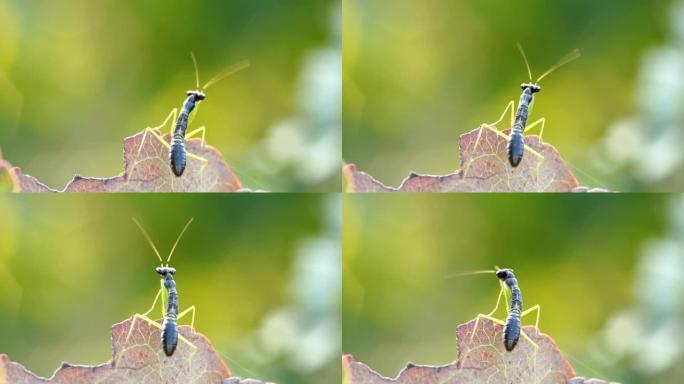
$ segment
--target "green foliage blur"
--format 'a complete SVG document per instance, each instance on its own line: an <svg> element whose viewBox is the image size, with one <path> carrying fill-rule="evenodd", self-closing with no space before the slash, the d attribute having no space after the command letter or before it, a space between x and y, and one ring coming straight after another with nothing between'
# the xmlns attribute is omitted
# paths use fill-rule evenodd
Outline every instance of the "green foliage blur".
<svg viewBox="0 0 684 384"><path fill-rule="evenodd" d="M0 1L0 146L6 159L51 187L60 189L76 174L98 177L114 176L122 171L122 139L148 127L160 125L172 108L181 106L186 90L195 88L195 74L190 56L192 50L197 58L201 85L223 69L245 59L251 61L251 67L212 86L189 129L206 124L206 142L219 149L247 187L276 191L305 190L322 191L339 190L339 117L335 114L335 121L320 121L320 111L339 108L336 83L327 88L325 82L331 74L325 52L339 52L340 1L334 0L247 0L183 2L153 1L11 1ZM332 59L334 78L339 83L339 65ZM329 92L333 92L329 98L316 97L317 93ZM295 121L295 129L278 129Z"/></svg>
<svg viewBox="0 0 684 384"><path fill-rule="evenodd" d="M411 0L348 0L343 3L343 127L343 158L387 184L396 186L411 172L442 174L453 172L459 165L458 135L497 120L510 100L518 102L521 83L528 81L527 71L515 43L520 42L525 49L535 79L572 49L579 48L583 56L542 80L529 123L545 116L544 140L554 145L572 166L583 185L626 191L636 190L679 191L684 187L684 157L680 155L684 140L684 84L682 80L682 13L671 6L679 1L661 0L650 1L538 0L503 1L499 0L427 0L418 2ZM656 68L657 81L649 81L648 53L670 39L676 48L669 51L674 68ZM634 138L610 134L613 124L635 115L643 118ZM604 160L607 143L636 158L629 165ZM656 98L668 85L677 89L670 97ZM645 116L642 105L653 104L653 116ZM649 169L634 171L645 163ZM656 57L657 64L666 61Z"/></svg>
<svg viewBox="0 0 684 384"><path fill-rule="evenodd" d="M455 330L457 326L493 309L499 292L499 285L494 275L448 276L475 270L493 269L495 265L514 269L522 290L525 309L536 304L541 306L540 329L552 336L580 376L595 377L627 383L673 383L683 380L680 338L674 336L663 340L659 324L681 324L683 317L684 280L681 276L684 221L679 219L678 246L672 247L676 263L665 263L662 255L642 259L641 253L669 231L669 197L662 195L573 195L569 196L433 195L428 196L362 195L344 196L343 265L343 353L350 353L385 376L394 377L408 363L439 365L456 360ZM622 320L616 332L606 332L615 316L625 310L637 315L646 323L643 330ZM618 345L629 345L635 356L622 355L607 347L604 338L608 333ZM654 276L651 280L644 279L640 271L646 269ZM684 214L684 199L680 199L678 215ZM535 325L533 316L522 320L524 324ZM496 317L505 318L505 309L501 307ZM640 306L641 298L648 298L648 305ZM664 341L675 346L662 347Z"/></svg>
<svg viewBox="0 0 684 384"><path fill-rule="evenodd" d="M339 228L330 224L331 220L339 221L339 206L320 196L244 194L231 196L205 195L200 199L190 195L45 195L21 196L4 194L0 201L0 351L38 374L49 377L62 361L78 364L101 364L111 359L110 326L149 309L159 286L159 275L154 271L160 261L130 218L137 217L165 258L185 223L192 217L196 218L179 242L170 264L177 269L176 277L181 309L196 305L195 329L209 338L235 375L279 383L308 384L337 381L340 376L339 349ZM150 317L161 318L157 307ZM311 265L318 265L317 274L310 271ZM332 332L320 332L322 325ZM331 239L330 230L338 233ZM327 242L333 246L319 247ZM321 288L320 279L327 281Z"/></svg>

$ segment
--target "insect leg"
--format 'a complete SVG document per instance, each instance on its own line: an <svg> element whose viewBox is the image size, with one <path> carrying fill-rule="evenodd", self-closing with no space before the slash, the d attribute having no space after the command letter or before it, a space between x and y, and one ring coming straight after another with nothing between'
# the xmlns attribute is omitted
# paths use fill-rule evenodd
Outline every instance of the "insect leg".
<svg viewBox="0 0 684 384"><path fill-rule="evenodd" d="M487 125L491 126L495 126L503 120L507 112L510 110L511 124L512 127L515 119L514 112L515 103L512 99L507 105L504 111L498 120L492 123L486 124Z"/></svg>
<svg viewBox="0 0 684 384"><path fill-rule="evenodd" d="M526 315L536 310L536 317L535 328L540 328L538 327L540 316L540 307L537 303L537 305L535 305L522 312L520 316L521 318Z"/></svg>
<svg viewBox="0 0 684 384"><path fill-rule="evenodd" d="M202 173L207 165L208 165L208 160L203 157L198 156L193 154L189 152L186 152L186 156L190 158L192 158L201 162L202 162L202 167L201 165L200 173Z"/></svg>
<svg viewBox="0 0 684 384"><path fill-rule="evenodd" d="M161 125L154 127L149 127L145 128L143 137L138 150L138 155L143 147L145 140L147 136L148 132L150 132L156 136L166 147L170 146L163 138L162 136L158 134L155 130L160 129L167 125L168 120L175 121L177 116L177 108L174 108L169 114ZM173 123L171 126L173 130Z"/></svg>
<svg viewBox="0 0 684 384"><path fill-rule="evenodd" d="M520 328L520 336L522 336L525 340L529 341L533 348L534 348L534 352L528 359L528 361L532 359L534 359L534 364L536 367L537 363L537 354L539 351L539 345L533 341L532 340L522 328L521 326Z"/></svg>
<svg viewBox="0 0 684 384"><path fill-rule="evenodd" d="M476 318L475 326L473 328L470 339L472 341L476 332L477 327L481 318L484 318L494 322L503 326L505 323L504 321L493 317L489 315L482 314L478 314Z"/></svg>
<svg viewBox="0 0 684 384"><path fill-rule="evenodd" d="M195 312L195 307L194 305L189 307L180 313L178 314L177 319L179 319L188 313L188 312L192 311L192 315L190 324L191 328L195 329L194 328Z"/></svg>
<svg viewBox="0 0 684 384"><path fill-rule="evenodd" d="M473 330L471 334L471 341L476 333L477 327L479 324L480 318L486 318L503 325L505 323L501 320L497 319L491 316L497 311L502 298L505 294L505 290L502 284L495 308L488 314L478 314Z"/></svg>
<svg viewBox="0 0 684 384"><path fill-rule="evenodd" d="M479 143L481 136L482 132L482 128L487 128L493 131L504 138L507 142L508 136L502 133L499 129L492 128L502 121L505 117L506 113L510 110L511 116L511 126L513 126L514 118L514 109L515 103L512 99L507 105L502 114L498 120L492 123L488 124L484 124L480 126L480 130L477 138L475 144L475 149Z"/></svg>
<svg viewBox="0 0 684 384"><path fill-rule="evenodd" d="M499 280L499 282L501 286L501 288L504 294L506 304L505 308L508 315L510 312L510 308L508 304L509 303L510 303L509 291L503 281Z"/></svg>
<svg viewBox="0 0 684 384"><path fill-rule="evenodd" d="M148 317L146 315L138 314L134 314L133 317L126 339L127 343L133 330L135 326L136 320L140 319L145 321L156 328L163 329L162 325L152 320Z"/></svg>
<svg viewBox="0 0 684 384"><path fill-rule="evenodd" d="M192 350L191 354L190 355L189 359L190 361L196 352L197 352L198 348L192 343L183 336L182 336L179 331L178 338L179 340L184 343L188 345Z"/></svg>
<svg viewBox="0 0 684 384"><path fill-rule="evenodd" d="M541 141L544 129L545 123L545 118L540 118L540 119L531 124L527 125L527 126L524 131L525 132L526 132L536 125L541 124L541 127L539 135Z"/></svg>
<svg viewBox="0 0 684 384"><path fill-rule="evenodd" d="M144 316L146 316L153 311L159 298L162 294L163 290L163 288L160 288L157 293L156 295L153 303L149 310L142 314ZM163 305L162 308L162 318L164 314L163 313Z"/></svg>
<svg viewBox="0 0 684 384"><path fill-rule="evenodd" d="M205 143L205 136L206 128L205 126L201 126L201 127L186 134L186 139L189 139L196 134L201 131L201 146L204 147Z"/></svg>
<svg viewBox="0 0 684 384"><path fill-rule="evenodd" d="M542 142L542 137L544 129L545 123L545 118L541 118L525 127L524 132L526 132L532 128L540 124L541 124L541 127L539 135L540 142ZM537 166L537 170L540 167L544 160L544 157L536 151L529 147L530 146L525 145L525 150L528 151L541 160Z"/></svg>
<svg viewBox="0 0 684 384"><path fill-rule="evenodd" d="M533 341L521 327L520 335L524 338L531 344L534 349L534 352L530 359L534 358L536 364L536 357L539 350L539 348L538 344Z"/></svg>
<svg viewBox="0 0 684 384"><path fill-rule="evenodd" d="M497 300L496 304L494 308L488 315L489 316L491 316L497 311L502 298L505 294L505 290L502 286L499 294Z"/></svg>
<svg viewBox="0 0 684 384"><path fill-rule="evenodd" d="M544 160L544 156L532 148L527 145L525 145L525 150L530 152L534 156L539 158L542 163Z"/></svg>

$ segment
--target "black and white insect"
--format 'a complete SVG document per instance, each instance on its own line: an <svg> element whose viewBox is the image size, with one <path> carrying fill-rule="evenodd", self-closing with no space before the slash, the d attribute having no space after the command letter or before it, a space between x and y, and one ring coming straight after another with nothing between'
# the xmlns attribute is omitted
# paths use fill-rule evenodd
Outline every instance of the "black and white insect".
<svg viewBox="0 0 684 384"><path fill-rule="evenodd" d="M196 75L196 89L187 91L185 100L181 108L180 114L178 114L178 109L174 108L169 114L162 124L156 127L150 127L146 128L139 148L138 153L142 150L147 134L150 133L160 141L163 145L169 149L169 161L172 172L178 177L182 176L186 167L187 158L191 158L202 162L202 169L205 167L208 161L204 158L186 151L185 145L187 140L201 132L201 144L204 145L206 127L202 126L190 132L186 133L191 113L199 106L200 102L206 99L206 95L204 92L207 88L230 75L250 66L249 61L244 60L234 65L227 68L215 76L200 88L198 68L194 53L191 53ZM176 122L171 128L171 143L167 143L165 139L156 130L164 127L168 124L169 120Z"/></svg>
<svg viewBox="0 0 684 384"><path fill-rule="evenodd" d="M542 90L538 83L544 78L560 67L580 57L580 51L576 49L572 51L562 58L533 82L532 73L529 64L522 46L518 43L518 48L522 56L526 66L529 77L529 82L521 84L522 92L519 101L517 109L514 114L515 103L512 99L507 105L499 120L490 124L484 124L481 128L476 141L476 146L479 142L482 128L487 128L493 131L498 135L507 140L507 148L508 160L512 167L517 167L522 160L525 149L543 161L544 157L536 151L525 144L525 140L524 133L537 125L541 124L539 137L542 138L545 122L545 118L541 118L528 126L527 121L532 108L535 93L539 93ZM509 136L494 127L502 121L509 110L511 114L511 131Z"/></svg>
<svg viewBox="0 0 684 384"><path fill-rule="evenodd" d="M177 321L188 313L192 313L190 326L193 330L195 314L195 305L191 306L179 313L179 297L174 277L176 271L175 268L169 266L169 262L182 236L194 219L190 219L185 226L176 240L167 258L165 263L153 242L140 223L134 217L132 220L139 228L159 259L161 265L154 270L161 276L160 284L161 286L156 295L153 303L149 310L143 314L134 314L126 340L129 338L134 328L136 320L140 319L160 329L161 331L161 342L164 353L168 356L172 356L176 349L179 340L192 348L194 354L197 350L196 346L189 341L178 332ZM164 323L160 324L147 317L154 309L160 297L162 298L161 311ZM166 308L164 308L163 297L164 290L167 294L167 301Z"/></svg>
<svg viewBox="0 0 684 384"><path fill-rule="evenodd" d="M533 311L537 312L535 327L538 329L540 314L540 305L535 305L524 311L522 310L523 302L522 293L520 287L512 269L495 267L495 270L487 270L463 273L454 276L460 276L476 274L489 274L494 273L499 280L500 288L500 292L494 309L489 314L478 314L476 320L471 336L471 341L475 334L481 318L485 318L503 326L503 342L504 346L507 351L513 351L518 342L521 335L538 351L538 345L522 330L521 323L521 318ZM507 316L505 320L498 319L492 316L496 313L503 298L507 298L507 292L510 292L510 301L507 307Z"/></svg>

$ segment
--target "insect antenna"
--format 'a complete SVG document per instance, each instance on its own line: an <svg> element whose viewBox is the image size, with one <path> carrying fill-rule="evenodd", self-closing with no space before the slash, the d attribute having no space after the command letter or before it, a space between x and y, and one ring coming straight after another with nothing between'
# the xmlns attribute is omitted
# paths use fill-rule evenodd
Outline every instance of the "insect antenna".
<svg viewBox="0 0 684 384"><path fill-rule="evenodd" d="M192 222L193 222L194 218L191 218L187 223L179 235L174 244L166 261L167 266L182 236Z"/></svg>
<svg viewBox="0 0 684 384"><path fill-rule="evenodd" d="M531 71L530 66L525 53L520 43L518 41L517 46L522 56L526 66L526 68L528 72L530 82L532 82L532 75Z"/></svg>
<svg viewBox="0 0 684 384"><path fill-rule="evenodd" d="M193 63L195 71L196 77L196 87L198 90L199 86L199 78L198 67L196 59L194 52L191 51L191 56Z"/></svg>
<svg viewBox="0 0 684 384"><path fill-rule="evenodd" d="M539 77L536 82L540 81L554 71L564 65L580 57L581 55L579 49L575 49L568 53Z"/></svg>
<svg viewBox="0 0 684 384"><path fill-rule="evenodd" d="M163 264L163 260L160 255L160 254L157 249L153 242L147 233L138 221L134 218L132 218L132 221L136 224L143 234L154 251L161 263Z"/></svg>
<svg viewBox="0 0 684 384"><path fill-rule="evenodd" d="M449 279L459 277L475 275L480 274L490 274L495 273L495 270L483 270L469 271L451 274L445 276L444 279Z"/></svg>
<svg viewBox="0 0 684 384"><path fill-rule="evenodd" d="M243 60L236 64L228 67L224 70L219 73L206 83L202 88L202 91L206 89L217 82L221 81L228 76L233 74L242 70L250 67L250 62L247 60Z"/></svg>

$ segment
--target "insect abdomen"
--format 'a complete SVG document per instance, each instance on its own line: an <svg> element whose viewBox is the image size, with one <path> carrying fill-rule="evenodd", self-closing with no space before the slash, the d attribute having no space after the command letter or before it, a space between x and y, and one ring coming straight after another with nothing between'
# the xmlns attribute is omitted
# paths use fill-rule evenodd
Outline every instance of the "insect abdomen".
<svg viewBox="0 0 684 384"><path fill-rule="evenodd" d="M503 332L504 342L505 347L507 351L512 351L516 345L519 339L521 327L520 324L520 318L512 313L507 319L505 323Z"/></svg>
<svg viewBox="0 0 684 384"><path fill-rule="evenodd" d="M173 172L176 176L180 177L183 173L186 166L186 156L184 142L183 138L174 135L174 137L171 145L169 151L170 164Z"/></svg>
<svg viewBox="0 0 684 384"><path fill-rule="evenodd" d="M169 319L165 319L161 335L163 350L167 356L172 356L177 346L178 340L178 333L176 323L173 321L169 321Z"/></svg>
<svg viewBox="0 0 684 384"><path fill-rule="evenodd" d="M521 161L523 156L524 148L524 137L522 133L516 130L513 130L510 135L507 147L509 163L515 168Z"/></svg>

